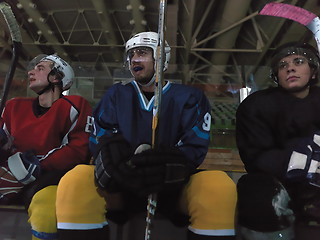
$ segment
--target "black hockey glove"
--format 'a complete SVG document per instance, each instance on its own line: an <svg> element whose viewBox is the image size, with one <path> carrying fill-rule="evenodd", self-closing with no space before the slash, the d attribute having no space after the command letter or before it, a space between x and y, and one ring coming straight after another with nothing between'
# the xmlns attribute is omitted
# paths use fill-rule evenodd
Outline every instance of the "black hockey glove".
<svg viewBox="0 0 320 240"><path fill-rule="evenodd" d="M311 160L312 152L312 141L309 139L304 139L299 142L299 143L295 148L290 157L286 175L286 179L291 182L298 182L305 181L308 169L308 166Z"/></svg>
<svg viewBox="0 0 320 240"><path fill-rule="evenodd" d="M317 187L320 187L320 132L318 132L313 136L312 153L309 169L308 167L307 179L310 184Z"/></svg>
<svg viewBox="0 0 320 240"><path fill-rule="evenodd" d="M119 183L117 179L121 177L118 176L122 174L119 173L119 165L126 163L130 158L133 154L131 150L130 144L120 134L116 134L110 137L103 136L99 139L98 150L98 154L95 158L95 179L98 187L106 190L109 192L119 192L123 190L121 186L121 179Z"/></svg>
<svg viewBox="0 0 320 240"><path fill-rule="evenodd" d="M312 185L320 187L320 173L318 167L320 170L320 133L315 133L312 139L306 139L302 140L295 150L291 155L286 175L286 179L291 182L307 182Z"/></svg>
<svg viewBox="0 0 320 240"><path fill-rule="evenodd" d="M127 181L123 182L123 186L128 190L140 196L146 196L151 193L175 191L177 188L186 183L189 179L192 169L188 164L188 162L184 154L180 151L176 149L155 150L151 149L138 154L134 155L128 163L121 171L126 173ZM131 167L131 171L128 171L128 166Z"/></svg>

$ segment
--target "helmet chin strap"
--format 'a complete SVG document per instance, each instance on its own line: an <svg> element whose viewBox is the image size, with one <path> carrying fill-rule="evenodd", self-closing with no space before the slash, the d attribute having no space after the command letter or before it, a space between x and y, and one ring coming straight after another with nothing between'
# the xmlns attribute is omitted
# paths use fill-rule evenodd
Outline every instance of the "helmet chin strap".
<svg viewBox="0 0 320 240"><path fill-rule="evenodd" d="M148 83L144 84L138 82L139 85L143 87L148 87L152 85L155 81L156 75L154 74L150 81Z"/></svg>

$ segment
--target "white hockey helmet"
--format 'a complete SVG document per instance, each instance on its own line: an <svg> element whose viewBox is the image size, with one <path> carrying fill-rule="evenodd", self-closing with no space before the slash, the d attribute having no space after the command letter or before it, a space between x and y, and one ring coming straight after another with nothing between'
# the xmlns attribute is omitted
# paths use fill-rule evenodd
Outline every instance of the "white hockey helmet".
<svg viewBox="0 0 320 240"><path fill-rule="evenodd" d="M58 56L56 55L49 55L44 57L38 62L47 61L52 61L54 64L52 70L56 71L61 74L62 74L62 80L61 78L62 83L62 87L63 91L68 90L71 86L73 83L74 76L74 72L72 68L68 63Z"/></svg>
<svg viewBox="0 0 320 240"><path fill-rule="evenodd" d="M126 54L126 60L129 67L130 63L130 60L127 55L128 51L131 49L138 47L148 47L152 48L153 52L153 58L156 59L156 55L158 43L158 33L154 32L143 32L136 34L126 42L125 48ZM170 58L170 51L171 49L166 40L165 43L165 56L164 67L163 71L167 70Z"/></svg>

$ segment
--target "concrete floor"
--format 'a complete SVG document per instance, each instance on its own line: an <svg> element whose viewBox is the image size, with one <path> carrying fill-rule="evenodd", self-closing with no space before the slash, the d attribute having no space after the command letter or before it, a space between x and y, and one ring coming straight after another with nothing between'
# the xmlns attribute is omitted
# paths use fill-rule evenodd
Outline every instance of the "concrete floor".
<svg viewBox="0 0 320 240"><path fill-rule="evenodd" d="M26 212L19 210L20 211L12 210L0 210L0 240L31 240L31 236L30 225L27 223L28 217ZM128 223L123 226L122 228L110 222L111 240L138 240L144 239L145 226L145 222L144 217L139 215L139 216L133 219ZM152 240L182 240L186 239L186 228L177 228L169 222L165 220L159 219L154 220L154 226L152 230Z"/></svg>
<svg viewBox="0 0 320 240"><path fill-rule="evenodd" d="M31 240L31 235L30 226L27 222L28 218L27 213L21 210L7 210L0 209L0 240Z"/></svg>

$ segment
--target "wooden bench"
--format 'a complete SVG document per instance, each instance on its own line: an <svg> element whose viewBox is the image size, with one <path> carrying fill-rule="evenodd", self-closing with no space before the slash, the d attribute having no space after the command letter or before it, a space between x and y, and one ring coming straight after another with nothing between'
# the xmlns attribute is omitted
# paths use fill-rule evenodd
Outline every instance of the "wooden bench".
<svg viewBox="0 0 320 240"><path fill-rule="evenodd" d="M235 149L209 149L209 150L204 161L200 166L199 168L205 169L216 170L221 170L229 172L229 171L234 172L245 172L244 164L243 163L240 158L238 151Z"/></svg>

